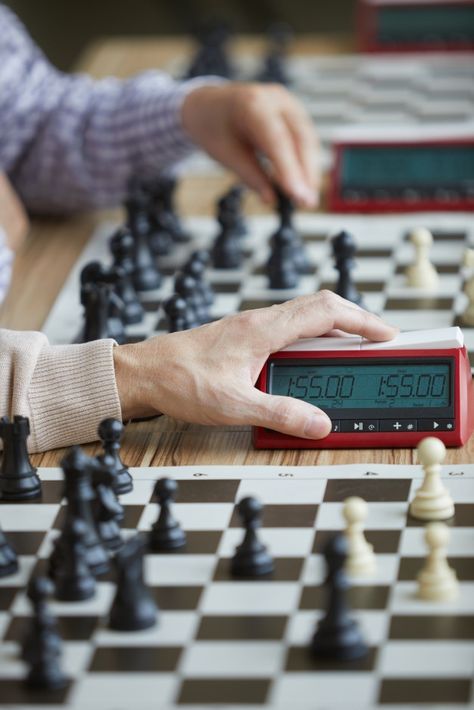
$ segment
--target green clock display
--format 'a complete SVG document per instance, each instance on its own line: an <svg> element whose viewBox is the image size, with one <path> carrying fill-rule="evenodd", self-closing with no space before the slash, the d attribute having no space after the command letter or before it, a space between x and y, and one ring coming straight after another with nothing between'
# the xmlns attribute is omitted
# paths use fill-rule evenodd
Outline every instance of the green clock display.
<svg viewBox="0 0 474 710"><path fill-rule="evenodd" d="M407 188L433 190L440 188L456 190L462 196L474 193L474 144L472 145L398 145L346 146L342 154L340 171L342 190L402 190Z"/></svg>
<svg viewBox="0 0 474 710"><path fill-rule="evenodd" d="M474 42L474 6L449 3L442 4L437 6L431 3L425 6L421 5L413 6L403 5L380 7L377 16L377 25L376 30L377 40L382 44L431 44L435 42Z"/></svg>
<svg viewBox="0 0 474 710"><path fill-rule="evenodd" d="M270 367L270 393L294 397L311 403L325 410L393 409L397 410L438 409L448 408L451 404L451 370L449 362L424 364L406 363L366 363L362 364L352 363L330 364L308 363L288 364L273 362Z"/></svg>

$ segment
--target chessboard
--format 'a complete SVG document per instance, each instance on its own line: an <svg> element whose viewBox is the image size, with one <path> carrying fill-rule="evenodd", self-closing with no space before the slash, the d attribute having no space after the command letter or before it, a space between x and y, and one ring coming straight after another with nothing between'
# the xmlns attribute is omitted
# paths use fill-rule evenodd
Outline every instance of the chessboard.
<svg viewBox="0 0 474 710"><path fill-rule="evenodd" d="M187 533L187 545L178 552L145 555L145 578L160 609L158 625L145 631L125 633L107 629L107 618L114 592L113 575L99 578L95 597L82 603L49 602L63 638L63 668L69 680L64 689L42 693L27 689L22 681L26 669L18 657L30 610L24 589L32 575L44 571L65 513L60 469L39 469L43 498L22 503L0 502L0 518L3 531L19 555L19 572L0 581L0 706L14 708L72 708L93 710L170 709L182 706L197 708L274 708L304 710L369 708L434 708L440 710L474 706L474 626L474 465L443 466L442 478L455 503L455 517L451 520L448 558L459 579L459 597L451 602L426 602L416 597L416 577L426 555L422 524L408 516L408 505L423 476L420 466L359 464L340 466L245 466L163 467L131 469L135 489L120 498L125 510L122 535L130 538L137 531L148 531L157 516L157 504L150 502L154 481L163 476L173 477L179 486L173 513ZM370 650L364 659L347 663L313 659L307 647L326 606L322 549L330 536L343 528L342 503L350 495L362 496L369 506L365 532L376 553L377 569L373 577L350 580L349 603ZM265 506L259 535L275 559L275 569L272 577L236 581L229 574L230 559L242 536L235 503L248 494L257 496Z"/></svg>
<svg viewBox="0 0 474 710"><path fill-rule="evenodd" d="M295 214L294 225L301 235L315 272L301 276L298 287L291 290L270 289L264 268L270 252L269 239L279 225L275 215L247 216L248 233L243 239L245 257L242 269L208 269L205 277L217 294L210 315L214 319L244 310L268 306L300 295L313 293L322 288L334 289L338 273L334 269L329 236L343 229L353 233L357 244L356 266L353 273L356 285L363 295L366 307L405 331L461 325L472 364L474 365L474 327L464 327L460 319L468 300L463 291L467 271L463 264L464 249L474 247L474 224L471 214L457 213L416 214L383 216L320 214ZM135 342L166 332L166 323L160 303L173 294L174 276L194 249L210 249L219 228L214 218L192 217L182 221L193 238L188 244L175 244L172 254L159 258L160 268L165 275L160 289L139 294L146 312L144 320L139 324L126 326L127 342ZM74 342L80 333L83 318L80 297L79 276L83 265L95 259L109 264L108 239L117 226L103 223L93 235L66 280L42 328L52 343L61 344ZM434 291L406 287L404 271L414 258L414 251L408 237L412 230L423 225L433 233L434 243L429 256L440 274L439 287Z"/></svg>
<svg viewBox="0 0 474 710"><path fill-rule="evenodd" d="M467 55L448 56L439 54L431 56L368 57L363 55L305 56L296 54L288 57L284 64L289 82L289 88L303 102L314 122L321 140L323 167L330 166L330 147L341 130L357 126L383 127L387 130L399 127L422 126L432 129L436 127L442 129L447 123L459 126L474 119L474 67L471 57ZM252 80L258 75L260 58L243 55L235 60L238 78ZM219 165L201 154L190 159L186 166L197 173L208 173L219 169ZM177 78L186 72L182 59L168 64L167 70Z"/></svg>

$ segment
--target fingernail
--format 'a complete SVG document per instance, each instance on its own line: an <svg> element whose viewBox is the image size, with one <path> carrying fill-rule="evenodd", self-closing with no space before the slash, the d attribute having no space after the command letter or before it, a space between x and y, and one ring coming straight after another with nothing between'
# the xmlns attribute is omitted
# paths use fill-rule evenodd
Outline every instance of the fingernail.
<svg viewBox="0 0 474 710"><path fill-rule="evenodd" d="M328 417L320 415L317 416L313 416L308 419L304 428L304 435L308 438L312 438L317 439L322 438L330 433L331 427L330 421Z"/></svg>

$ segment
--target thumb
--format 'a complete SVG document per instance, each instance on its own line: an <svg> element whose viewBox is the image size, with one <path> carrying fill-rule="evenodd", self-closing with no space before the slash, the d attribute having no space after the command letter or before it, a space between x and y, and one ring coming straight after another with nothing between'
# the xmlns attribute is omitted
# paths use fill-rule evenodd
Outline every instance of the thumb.
<svg viewBox="0 0 474 710"><path fill-rule="evenodd" d="M322 439L331 432L331 421L325 412L310 404L292 397L271 395L255 390L254 425L261 426L286 434L309 439Z"/></svg>

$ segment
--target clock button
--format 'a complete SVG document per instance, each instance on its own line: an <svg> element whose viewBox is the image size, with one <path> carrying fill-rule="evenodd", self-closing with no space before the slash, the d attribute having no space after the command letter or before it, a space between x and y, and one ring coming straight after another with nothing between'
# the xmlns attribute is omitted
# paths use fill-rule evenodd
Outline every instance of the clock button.
<svg viewBox="0 0 474 710"><path fill-rule="evenodd" d="M387 420L380 420L380 431L385 432L406 432L417 431L417 424L419 424L418 420L398 419L391 419Z"/></svg>
<svg viewBox="0 0 474 710"><path fill-rule="evenodd" d="M418 421L418 431L453 431L455 428L455 423L453 419L422 419Z"/></svg>
<svg viewBox="0 0 474 710"><path fill-rule="evenodd" d="M331 432L334 433L340 433L341 430L340 425L340 421L338 420L332 420L332 425Z"/></svg>
<svg viewBox="0 0 474 710"><path fill-rule="evenodd" d="M379 420L341 420L341 431L345 433L368 433L377 432L379 429Z"/></svg>

